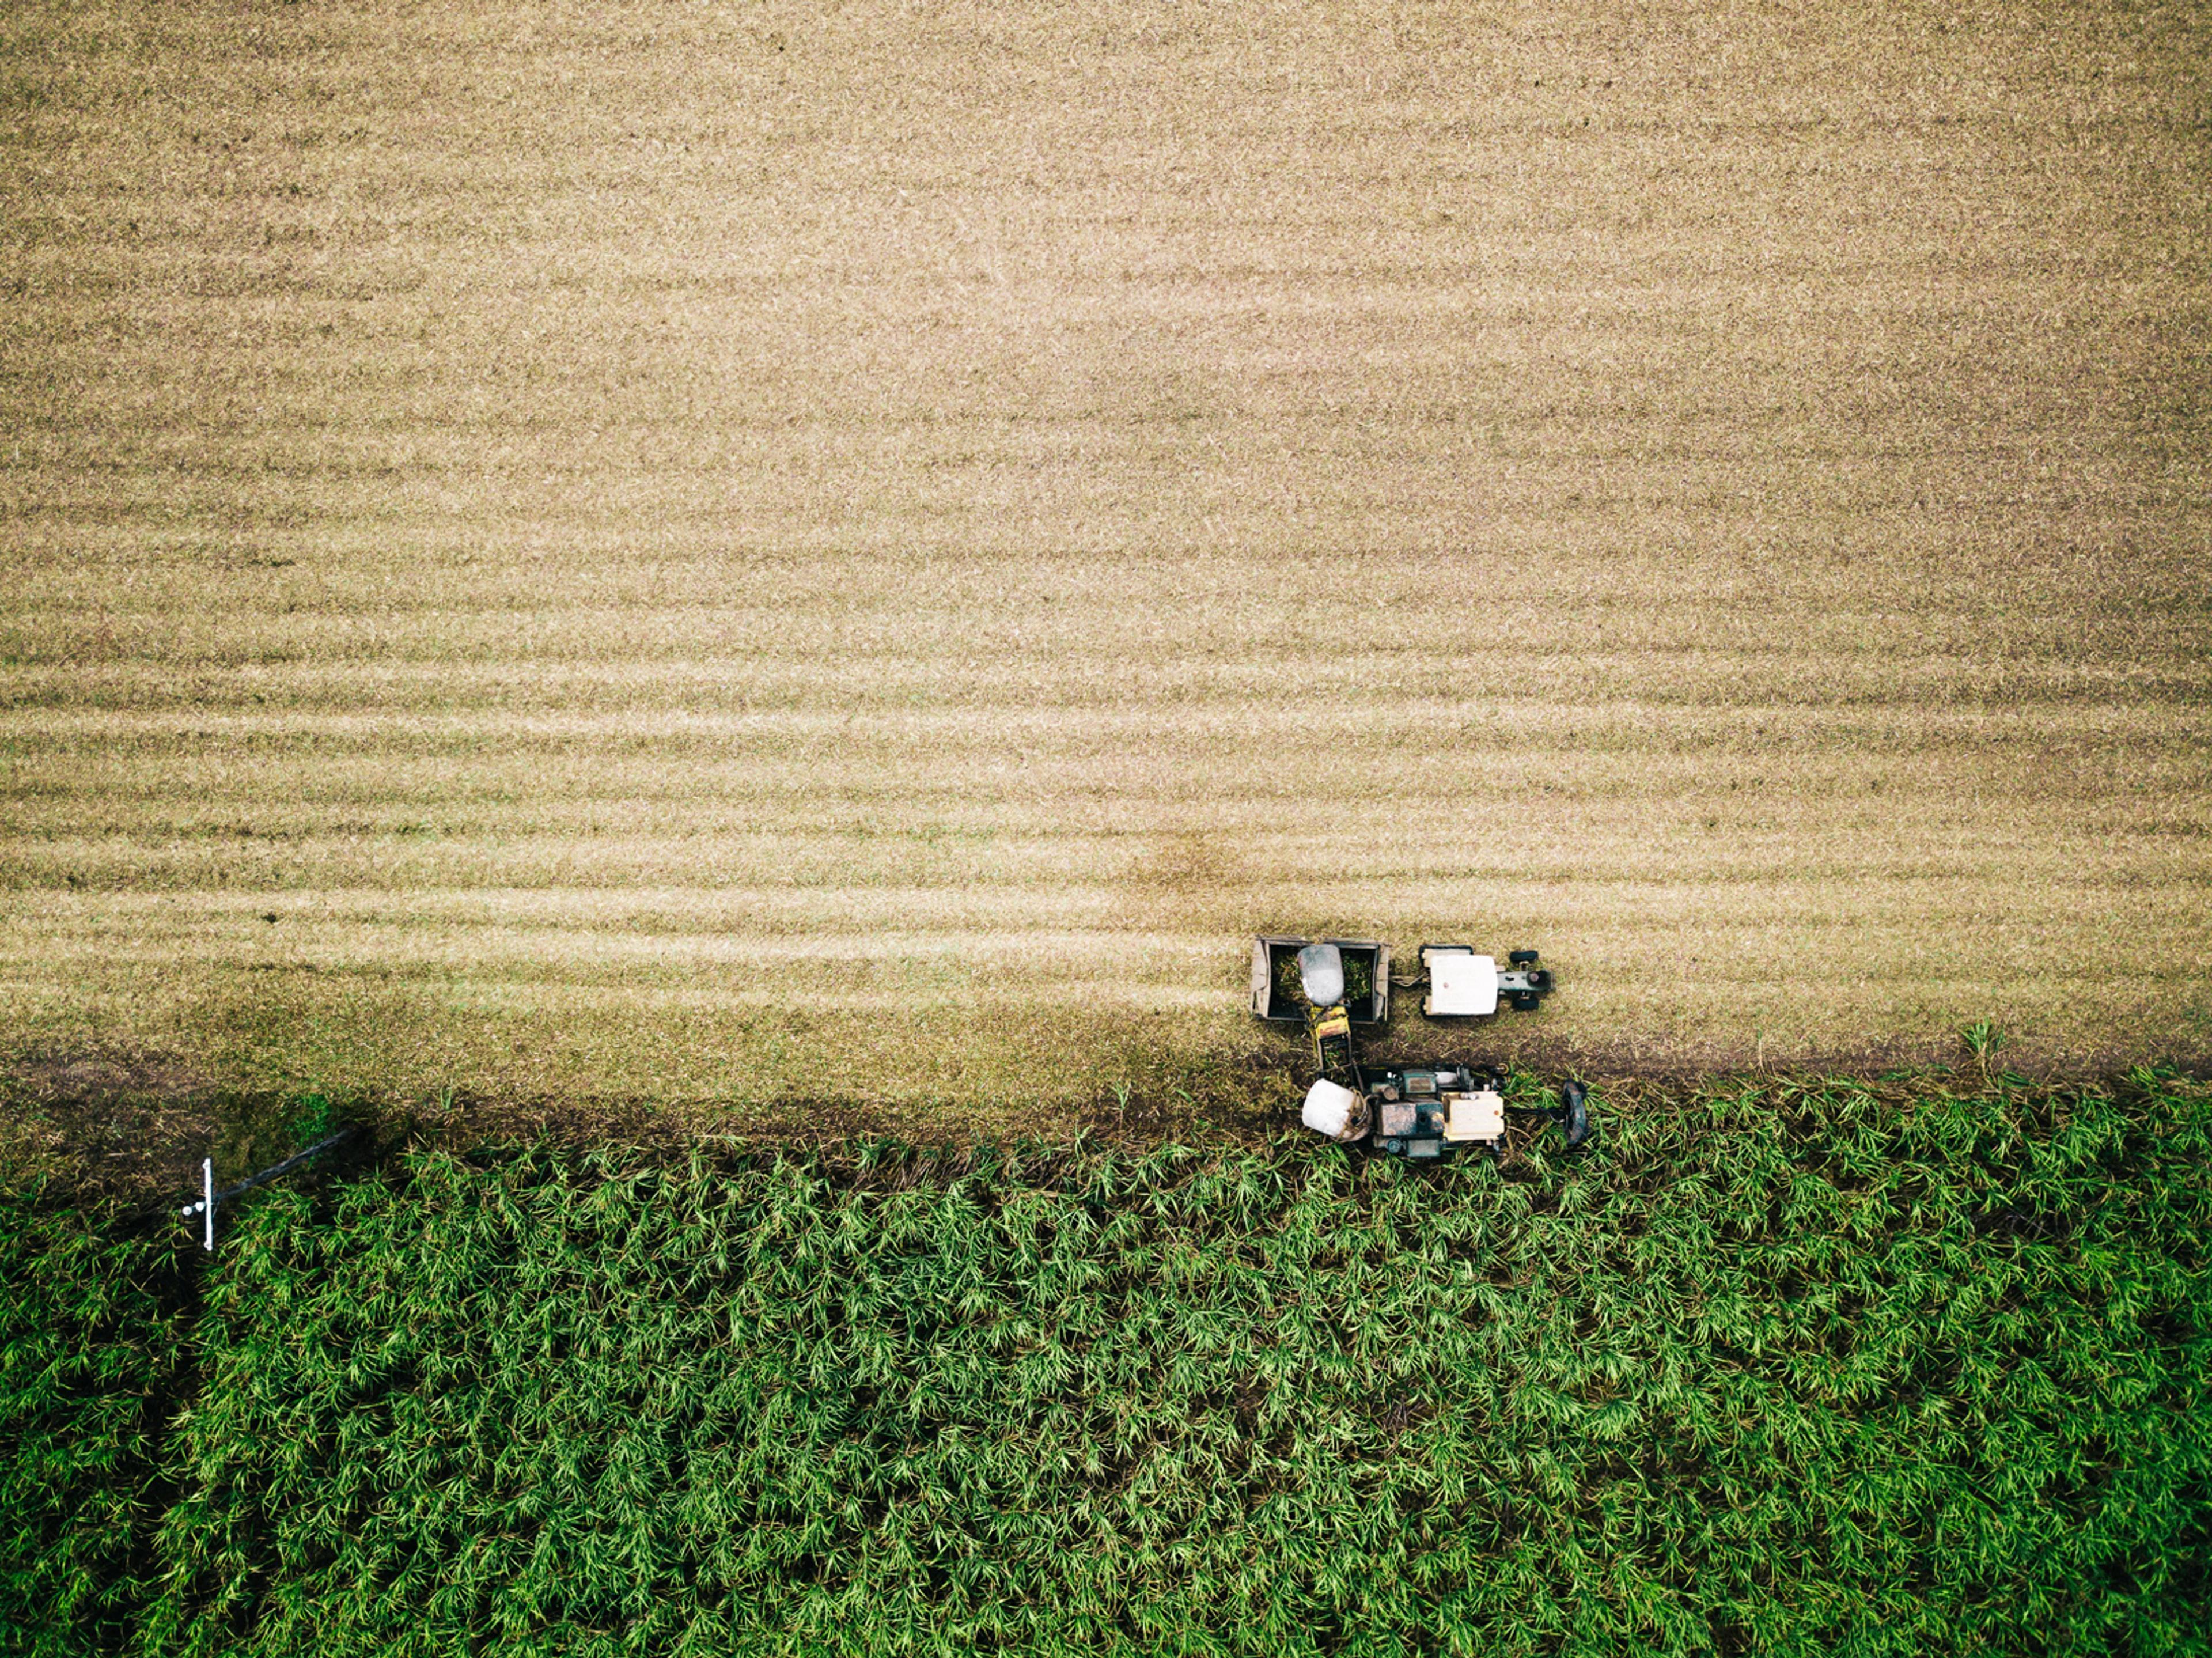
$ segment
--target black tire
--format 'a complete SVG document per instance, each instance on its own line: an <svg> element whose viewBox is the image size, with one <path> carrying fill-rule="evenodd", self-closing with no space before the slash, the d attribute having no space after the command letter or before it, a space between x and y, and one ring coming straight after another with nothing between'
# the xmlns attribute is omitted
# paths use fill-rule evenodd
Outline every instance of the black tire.
<svg viewBox="0 0 2212 1658"><path fill-rule="evenodd" d="M1534 950L1516 950L1509 952L1509 963L1514 967L1533 965L1540 959L1540 951Z"/></svg>
<svg viewBox="0 0 2212 1658"><path fill-rule="evenodd" d="M1569 1081L1562 1088L1562 1108L1559 1119L1566 1146L1571 1148L1578 1146L1589 1138L1593 1125L1586 1103L1587 1088L1577 1081Z"/></svg>
<svg viewBox="0 0 2212 1658"><path fill-rule="evenodd" d="M1511 993L1511 1005L1516 1011L1537 1011L1540 999L1535 993L1529 991L1517 991Z"/></svg>
<svg viewBox="0 0 2212 1658"><path fill-rule="evenodd" d="M1538 969L1528 975L1531 986L1539 993L1548 993L1554 987L1551 970Z"/></svg>

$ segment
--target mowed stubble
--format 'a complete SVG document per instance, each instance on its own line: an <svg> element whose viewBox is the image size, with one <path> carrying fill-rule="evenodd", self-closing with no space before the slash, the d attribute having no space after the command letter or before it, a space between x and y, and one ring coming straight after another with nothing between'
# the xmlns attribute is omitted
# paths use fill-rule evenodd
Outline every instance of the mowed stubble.
<svg viewBox="0 0 2212 1658"><path fill-rule="evenodd" d="M2212 1051L2207 484L2207 24L2191 10L1522 13L1466 7L799 8L13 8L4 21L1 472L10 581L0 607L0 1010L13 1051L155 1048L227 1077L392 1089L574 1090L730 1104L836 1094L987 1121L1247 1047L1244 940L1262 929L1542 947L1563 987L1544 1013L1449 1045L1582 1063L1800 1062L1930 1051L1983 1016L2049 1063Z"/></svg>

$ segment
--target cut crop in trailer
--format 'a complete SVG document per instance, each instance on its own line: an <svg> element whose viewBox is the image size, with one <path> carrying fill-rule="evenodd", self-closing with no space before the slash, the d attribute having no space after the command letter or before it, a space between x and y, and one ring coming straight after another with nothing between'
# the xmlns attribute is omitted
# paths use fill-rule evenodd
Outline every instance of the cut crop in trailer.
<svg viewBox="0 0 2212 1658"><path fill-rule="evenodd" d="M2200 9L1992 15L1568 11L1540 26L1450 8L910 11L866 3L811 10L396 9L15 6L6 19L0 331L0 1028L17 1059L126 1047L244 1085L325 1084L688 1101L719 1118L831 1096L985 1120L999 1100L1077 1098L1240 1050L1247 937L1504 938L1542 948L1562 987L1540 1021L1488 1037L1485 1056L1671 1066L1924 1054L1964 1021L1996 1017L2026 1063L2212 1054L2212 617L2204 127L2212 26Z"/></svg>

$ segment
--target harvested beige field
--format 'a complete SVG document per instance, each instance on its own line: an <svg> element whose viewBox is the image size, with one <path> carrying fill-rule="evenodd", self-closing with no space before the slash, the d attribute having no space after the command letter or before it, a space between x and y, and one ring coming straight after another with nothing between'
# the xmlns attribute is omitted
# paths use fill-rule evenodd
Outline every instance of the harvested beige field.
<svg viewBox="0 0 2212 1658"><path fill-rule="evenodd" d="M1056 1110L1258 1045L1243 1003L1248 938L1259 930L1541 947L1562 987L1544 1012L1449 1045L1586 1066L1885 1060L1932 1053L1983 1017L2044 1065L2212 1053L2212 24L2194 8L1930 10L792 5L10 7L0 20L0 1016L12 1054L151 1051L232 1082L641 1096L716 1113L829 1095L981 1124L1037 1099Z"/></svg>

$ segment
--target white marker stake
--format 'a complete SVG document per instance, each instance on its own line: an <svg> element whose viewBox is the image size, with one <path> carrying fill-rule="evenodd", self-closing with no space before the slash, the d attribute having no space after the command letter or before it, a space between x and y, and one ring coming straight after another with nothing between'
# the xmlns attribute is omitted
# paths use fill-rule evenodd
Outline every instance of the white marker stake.
<svg viewBox="0 0 2212 1658"><path fill-rule="evenodd" d="M204 1159L204 1240L205 1250L211 1253L213 1247L214 1193L212 1178L212 1157Z"/></svg>

